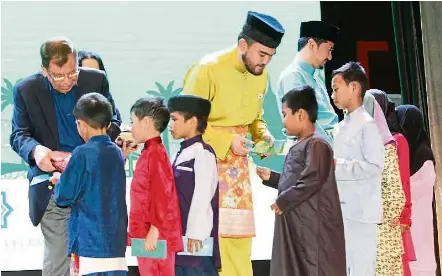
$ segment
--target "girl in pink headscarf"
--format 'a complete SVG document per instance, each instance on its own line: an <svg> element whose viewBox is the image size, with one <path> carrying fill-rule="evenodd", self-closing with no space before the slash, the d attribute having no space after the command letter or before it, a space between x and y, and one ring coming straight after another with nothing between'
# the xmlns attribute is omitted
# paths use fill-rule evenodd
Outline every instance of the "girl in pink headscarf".
<svg viewBox="0 0 442 276"><path fill-rule="evenodd" d="M411 199L410 176L410 161L409 144L404 135L400 133L400 129L399 122L396 115L394 102L390 100L385 92L377 89L373 89L366 91L369 93L375 98L378 105L382 112L376 112L375 116L383 116L386 121L386 124L382 124L385 132L386 132L385 127L392 135L397 144L399 159L399 165L402 183L402 186L406 201L405 206L401 214L400 220L402 231L403 244L404 248L403 263L404 276L410 276L412 275L409 262L416 260L415 250L410 229L411 225L412 203Z"/></svg>

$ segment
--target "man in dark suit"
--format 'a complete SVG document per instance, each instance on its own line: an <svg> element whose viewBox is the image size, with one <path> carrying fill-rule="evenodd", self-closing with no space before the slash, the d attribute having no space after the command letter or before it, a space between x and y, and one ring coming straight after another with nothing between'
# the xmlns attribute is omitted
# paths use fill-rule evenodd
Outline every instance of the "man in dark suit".
<svg viewBox="0 0 442 276"><path fill-rule="evenodd" d="M29 165L28 178L30 182L29 193L29 208L31 221L36 226L40 223L45 243L43 270L42 276L69 276L70 259L67 255L67 222L70 212L70 208L59 208L54 201L52 191L53 187L49 182L47 178L55 169L51 161L59 161L52 151L60 151L71 152L84 142L78 134L76 122L72 112L76 103L81 96L90 92L98 92L105 96L111 103L114 110L114 116L108 132L113 141L119 135L121 122L117 120L115 112L115 105L109 90L109 86L106 76L102 71L77 67L77 53L69 40L61 38L47 40L41 46L40 51L42 66L42 72L29 76L18 83L14 88L14 106L12 122L12 133L10 137L10 143L12 147Z"/></svg>

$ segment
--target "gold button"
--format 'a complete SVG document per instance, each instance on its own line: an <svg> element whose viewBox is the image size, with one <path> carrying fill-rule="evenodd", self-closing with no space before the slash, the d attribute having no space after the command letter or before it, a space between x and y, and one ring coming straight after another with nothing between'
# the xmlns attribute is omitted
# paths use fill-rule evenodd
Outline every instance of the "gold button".
<svg viewBox="0 0 442 276"><path fill-rule="evenodd" d="M48 185L48 189L51 190L53 189L52 185Z"/></svg>

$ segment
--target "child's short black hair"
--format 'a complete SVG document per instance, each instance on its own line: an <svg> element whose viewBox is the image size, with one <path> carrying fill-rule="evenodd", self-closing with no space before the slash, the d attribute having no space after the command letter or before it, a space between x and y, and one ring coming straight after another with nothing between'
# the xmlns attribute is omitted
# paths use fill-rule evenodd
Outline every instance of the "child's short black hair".
<svg viewBox="0 0 442 276"><path fill-rule="evenodd" d="M368 85L368 80L366 75L365 70L362 65L358 62L354 62L352 61L343 65L339 68L333 71L332 73L332 77L334 77L338 75L341 75L346 84L349 85L349 83L354 81L359 83L361 87L361 97L364 98Z"/></svg>
<svg viewBox="0 0 442 276"><path fill-rule="evenodd" d="M94 92L83 95L80 99L79 99L73 111L73 114L76 119L81 120L85 122L91 127L95 129L107 129L112 119L113 113L113 109L111 104L108 99L101 94Z"/></svg>
<svg viewBox="0 0 442 276"><path fill-rule="evenodd" d="M291 109L293 114L301 109L305 110L309 116L309 120L313 123L315 123L317 119L318 109L318 101L317 103L315 92L313 88L307 85L303 86L297 87L291 90L286 94L282 97L282 103L286 103L287 107Z"/></svg>
<svg viewBox="0 0 442 276"><path fill-rule="evenodd" d="M131 106L130 112L135 114L135 115L140 121L145 117L150 117L154 121L154 125L155 129L161 133L165 130L169 122L170 114L167 107L164 102L164 98L142 98L136 101L132 107Z"/></svg>

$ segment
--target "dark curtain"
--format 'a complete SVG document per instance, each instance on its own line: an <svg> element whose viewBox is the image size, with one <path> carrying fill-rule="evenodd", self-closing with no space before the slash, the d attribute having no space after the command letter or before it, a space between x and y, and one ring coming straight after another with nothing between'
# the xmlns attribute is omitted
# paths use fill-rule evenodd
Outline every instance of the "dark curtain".
<svg viewBox="0 0 442 276"><path fill-rule="evenodd" d="M391 4L398 66L400 83L403 103L416 105L423 113L424 117L424 126L429 134L430 132L429 111L428 107L425 70L423 46L422 34L421 7L420 2L414 1L407 2L399 1L392 1ZM436 202L433 194L433 219L435 248L435 252L437 264L437 275L441 275L438 240ZM438 33L432 33L432 35L441 35Z"/></svg>
<svg viewBox="0 0 442 276"><path fill-rule="evenodd" d="M428 110L426 86L425 81L424 58L423 56L422 33L420 11L420 4L416 1L405 2L401 1L392 1L391 3L394 32L399 76L402 98L402 103L415 105L424 112L424 121L427 132L428 130Z"/></svg>
<svg viewBox="0 0 442 276"><path fill-rule="evenodd" d="M442 89L441 69L442 55L440 49L442 41L441 35L442 27L442 20L441 16L442 10L442 2L422 2L420 6L421 10L422 34L427 89L429 122L432 147L436 160L436 175L442 175L441 165L442 161L441 155L442 133L440 126L440 121L442 117L442 108L441 93ZM435 240L439 241L442 237L438 237L437 225L441 231L442 227L441 196L442 179L437 177L436 183L435 202L432 207L438 212L435 212L438 220L435 219ZM437 257L438 265L438 275L440 275L440 255ZM437 250L440 248L436 246Z"/></svg>

